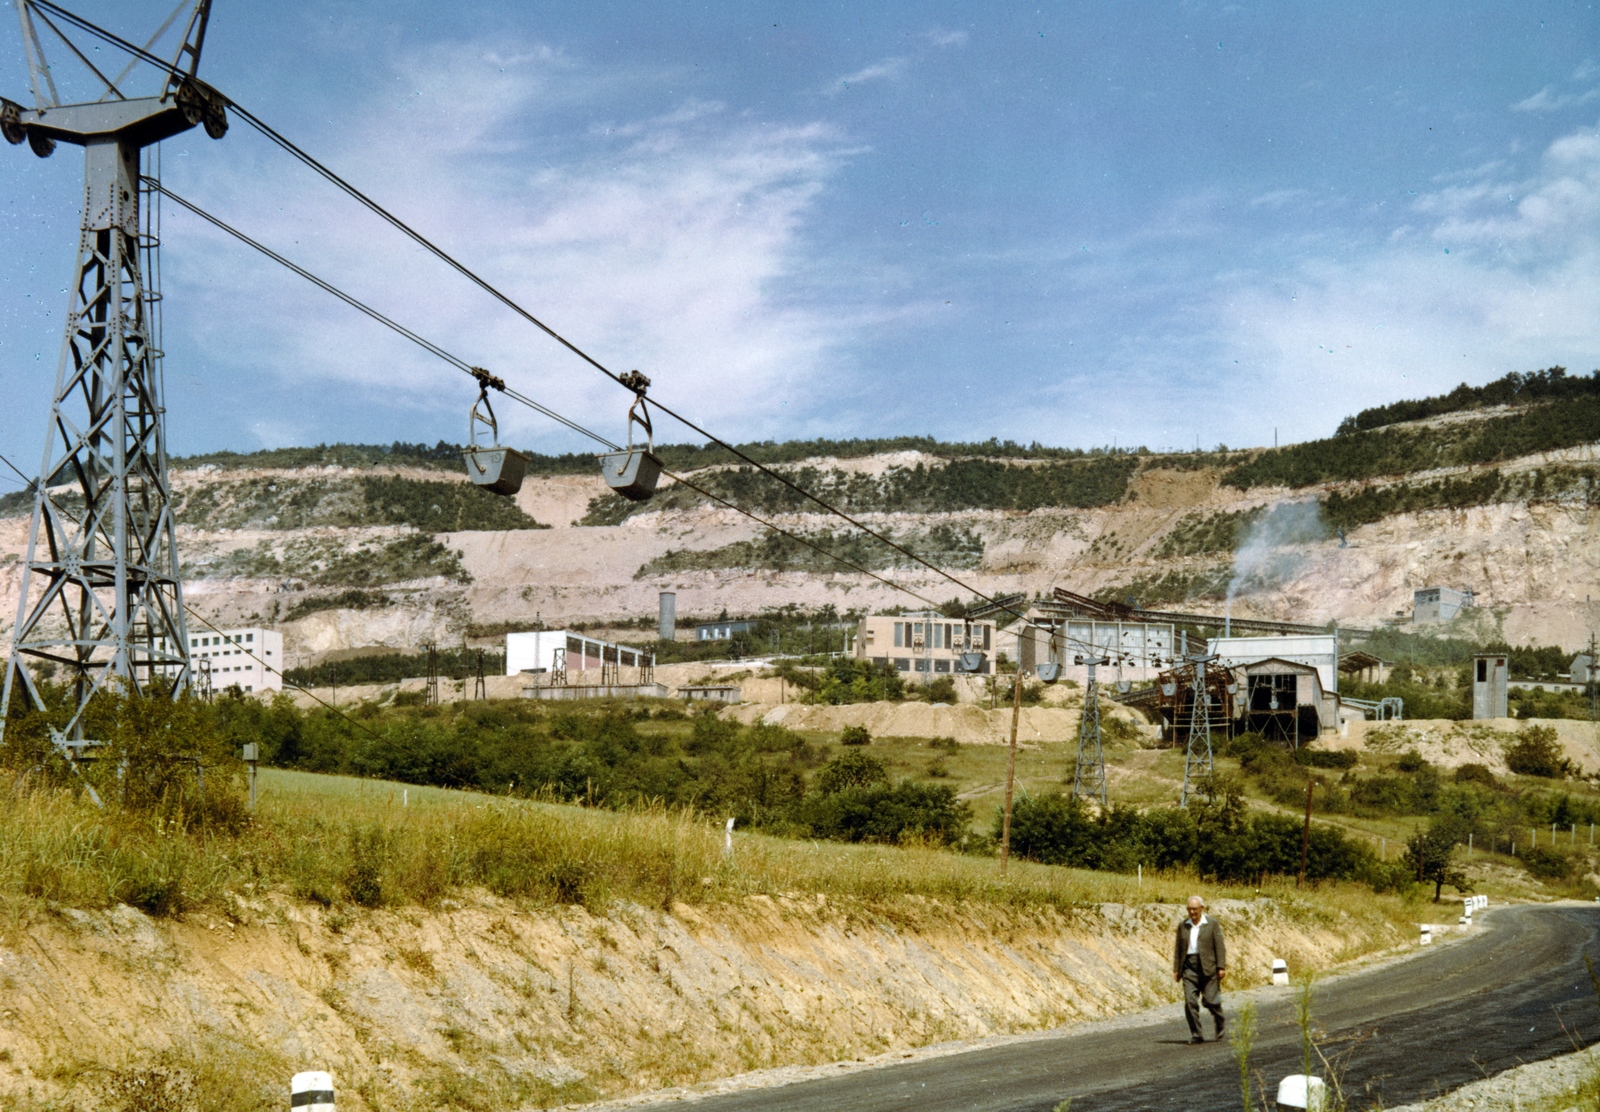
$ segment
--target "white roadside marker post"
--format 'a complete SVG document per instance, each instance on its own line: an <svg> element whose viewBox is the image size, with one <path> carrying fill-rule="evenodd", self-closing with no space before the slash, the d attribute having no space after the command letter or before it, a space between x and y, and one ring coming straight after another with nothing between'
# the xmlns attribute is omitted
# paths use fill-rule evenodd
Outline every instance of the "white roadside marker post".
<svg viewBox="0 0 1600 1112"><path fill-rule="evenodd" d="M1420 945L1430 945L1432 941L1432 929L1430 924L1421 924Z"/></svg>
<svg viewBox="0 0 1600 1112"><path fill-rule="evenodd" d="M1325 1106L1326 1088L1322 1079L1314 1076L1300 1075L1290 1075L1281 1080L1278 1087L1276 1104L1281 1109L1296 1109L1308 1112L1320 1112Z"/></svg>
<svg viewBox="0 0 1600 1112"><path fill-rule="evenodd" d="M291 1112L335 1112L335 1095L331 1074L323 1071L307 1071L294 1075L291 1081Z"/></svg>
<svg viewBox="0 0 1600 1112"><path fill-rule="evenodd" d="M1290 982L1286 960L1281 958L1274 958L1272 964L1272 985L1287 986Z"/></svg>

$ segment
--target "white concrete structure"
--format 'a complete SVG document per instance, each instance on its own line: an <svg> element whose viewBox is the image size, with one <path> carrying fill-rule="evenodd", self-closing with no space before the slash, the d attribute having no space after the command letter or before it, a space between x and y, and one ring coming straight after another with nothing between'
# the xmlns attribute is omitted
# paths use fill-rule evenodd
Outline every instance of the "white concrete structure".
<svg viewBox="0 0 1600 1112"><path fill-rule="evenodd" d="M1338 651L1335 636L1329 635L1312 635L1229 637L1217 638L1209 641L1208 650L1218 656L1218 664L1231 668L1271 658L1310 666L1315 669L1323 692L1334 693L1338 691L1337 670Z"/></svg>
<svg viewBox="0 0 1600 1112"><path fill-rule="evenodd" d="M1496 654L1480 654L1473 657L1473 719L1478 720L1507 717L1509 679L1508 656Z"/></svg>
<svg viewBox="0 0 1600 1112"><path fill-rule="evenodd" d="M1458 615L1460 611L1475 606L1475 596L1472 590L1457 590L1438 586L1414 590L1413 624L1429 624L1449 621Z"/></svg>
<svg viewBox="0 0 1600 1112"><path fill-rule="evenodd" d="M512 633L506 634L506 675L513 676L526 672L551 672L557 667L557 652L565 654L565 669L569 675L609 665L637 667L650 663L652 659L648 651L600 640L575 631L555 630Z"/></svg>
<svg viewBox="0 0 1600 1112"><path fill-rule="evenodd" d="M209 667L212 691L219 692L235 686L246 692L279 691L283 690L283 640L280 632L259 627L235 628L216 633L206 628L198 632L191 627L189 639L192 673L197 683Z"/></svg>

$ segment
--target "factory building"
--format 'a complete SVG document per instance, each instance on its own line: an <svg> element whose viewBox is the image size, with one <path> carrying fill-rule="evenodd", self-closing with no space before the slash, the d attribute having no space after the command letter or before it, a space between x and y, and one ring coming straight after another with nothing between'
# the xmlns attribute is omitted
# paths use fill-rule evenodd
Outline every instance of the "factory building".
<svg viewBox="0 0 1600 1112"><path fill-rule="evenodd" d="M211 690L220 691L235 686L246 692L281 691L283 687L282 671L284 667L281 633L257 626L213 632L194 633L189 636L192 676L197 683L203 683L209 673ZM170 678L175 677L177 668L169 667L164 670ZM158 647L165 651L168 644L164 638L157 641Z"/></svg>
<svg viewBox="0 0 1600 1112"><path fill-rule="evenodd" d="M917 680L965 671L959 659L968 654L982 654L983 660L977 663L975 674L990 674L994 671L990 654L995 644L995 627L992 621L952 619L933 611L903 615L875 615L862 618L856 631L855 656L882 665L889 665Z"/></svg>
<svg viewBox="0 0 1600 1112"><path fill-rule="evenodd" d="M695 640L701 642L730 640L735 634L755 631L759 623L754 620L739 620L737 621L720 621L701 624L695 627Z"/></svg>
<svg viewBox="0 0 1600 1112"><path fill-rule="evenodd" d="M1475 595L1471 589L1459 590L1435 586L1414 591L1413 623L1419 625L1446 622L1454 618L1463 610L1474 607Z"/></svg>
<svg viewBox="0 0 1600 1112"><path fill-rule="evenodd" d="M510 633L506 635L506 675L513 676L523 673L565 673L570 676L587 671L599 671L615 667L649 668L654 661L649 651L589 637L580 632L565 630L541 631Z"/></svg>

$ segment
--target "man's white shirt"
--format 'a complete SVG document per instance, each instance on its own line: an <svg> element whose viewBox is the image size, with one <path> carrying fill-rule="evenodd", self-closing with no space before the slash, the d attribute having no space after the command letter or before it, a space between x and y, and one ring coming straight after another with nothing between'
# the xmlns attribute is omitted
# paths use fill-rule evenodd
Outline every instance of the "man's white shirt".
<svg viewBox="0 0 1600 1112"><path fill-rule="evenodd" d="M1208 917L1203 913L1198 923L1191 923L1189 933L1189 940L1187 954L1192 957L1198 954L1198 939L1200 928L1208 922Z"/></svg>

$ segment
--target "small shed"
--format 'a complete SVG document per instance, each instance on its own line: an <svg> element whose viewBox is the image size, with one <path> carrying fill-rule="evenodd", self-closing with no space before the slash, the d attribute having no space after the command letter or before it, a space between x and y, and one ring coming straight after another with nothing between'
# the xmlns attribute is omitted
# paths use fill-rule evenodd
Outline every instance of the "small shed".
<svg viewBox="0 0 1600 1112"><path fill-rule="evenodd" d="M739 704L741 700L741 688L737 685L688 685L677 688L679 697L691 702L696 701L718 702L733 705Z"/></svg>

